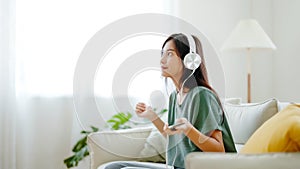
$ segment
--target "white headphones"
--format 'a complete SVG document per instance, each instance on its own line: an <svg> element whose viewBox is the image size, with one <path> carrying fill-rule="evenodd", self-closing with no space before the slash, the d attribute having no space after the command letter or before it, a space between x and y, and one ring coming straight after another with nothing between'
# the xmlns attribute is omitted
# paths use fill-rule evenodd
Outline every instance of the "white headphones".
<svg viewBox="0 0 300 169"><path fill-rule="evenodd" d="M190 51L186 56L185 54L184 60L185 61L183 61L186 68L192 70L196 70L200 65L202 61L200 56L201 55L197 54L196 49L196 44L193 38L190 34L184 34L187 38L189 44L190 50Z"/></svg>

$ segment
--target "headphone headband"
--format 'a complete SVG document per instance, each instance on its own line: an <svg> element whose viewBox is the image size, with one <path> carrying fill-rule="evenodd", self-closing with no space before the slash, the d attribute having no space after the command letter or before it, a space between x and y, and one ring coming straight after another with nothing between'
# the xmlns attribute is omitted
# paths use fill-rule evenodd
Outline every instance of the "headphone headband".
<svg viewBox="0 0 300 169"><path fill-rule="evenodd" d="M187 38L189 45L190 49L190 53L196 53L196 45L193 37L191 36L193 35L188 34L184 34Z"/></svg>
<svg viewBox="0 0 300 169"><path fill-rule="evenodd" d="M197 55L196 48L196 44L194 38L193 39L192 35L188 34L183 34L185 35L187 39L189 44L188 43L190 50L190 51L184 58L184 64L186 68L191 70L195 70L200 66L201 62L201 58L198 53Z"/></svg>

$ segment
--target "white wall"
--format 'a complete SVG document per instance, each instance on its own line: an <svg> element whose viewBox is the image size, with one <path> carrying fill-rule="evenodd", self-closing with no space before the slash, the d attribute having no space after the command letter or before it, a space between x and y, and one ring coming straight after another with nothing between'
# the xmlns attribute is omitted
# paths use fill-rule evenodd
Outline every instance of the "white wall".
<svg viewBox="0 0 300 169"><path fill-rule="evenodd" d="M300 80L296 78L298 71L296 67L300 58L297 57L296 44L299 44L299 39L295 39L299 36L299 18L300 14L299 9L300 5L300 1L294 0L289 0L285 1L279 0L228 0L224 1L212 0L188 0L179 2L177 15L196 26L200 30L206 34L220 54L220 58L225 75L226 87L226 97L241 97L246 103L247 91L246 64L246 51L226 52L219 50L240 19L253 18L257 20L278 48L276 51L261 50L251 51L252 60L251 64L252 72L252 102L259 102L274 97L284 101L291 101L300 102L300 97L297 93L297 86L299 86Z"/></svg>
<svg viewBox="0 0 300 169"><path fill-rule="evenodd" d="M274 80L273 78L274 85L273 95L283 100L288 101L300 102L300 77L299 79L300 71L299 67L300 63L299 49L300 39L300 1L298 0L273 0L273 18L274 28L273 30L274 40L277 45L278 49L275 53L274 57L273 70Z"/></svg>
<svg viewBox="0 0 300 169"><path fill-rule="evenodd" d="M273 54L274 56L275 51L269 50L255 50L251 53L252 61L251 65L252 67L252 80L251 84L252 96L252 101L255 102L263 101L272 97L276 97L272 94L273 92L273 63L274 59ZM274 28L272 20L273 16L272 0L253 0L251 7L251 12L250 16L258 21L264 30L273 41L273 30Z"/></svg>

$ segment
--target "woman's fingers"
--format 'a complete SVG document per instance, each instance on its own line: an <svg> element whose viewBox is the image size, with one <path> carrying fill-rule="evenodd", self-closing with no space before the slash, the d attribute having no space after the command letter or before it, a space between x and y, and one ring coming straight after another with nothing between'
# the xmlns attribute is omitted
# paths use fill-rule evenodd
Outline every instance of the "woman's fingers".
<svg viewBox="0 0 300 169"><path fill-rule="evenodd" d="M142 106L136 106L136 109L142 110L146 110L146 107Z"/></svg>
<svg viewBox="0 0 300 169"><path fill-rule="evenodd" d="M135 110L137 115L140 117L142 117L146 118L151 121L152 121L158 118L157 114L156 114L150 106L146 106L146 104L142 103L138 103L136 106L136 110Z"/></svg>
<svg viewBox="0 0 300 169"><path fill-rule="evenodd" d="M136 111L137 113L141 113L145 111L146 109L146 105L143 103L138 103L136 106Z"/></svg>
<svg viewBox="0 0 300 169"><path fill-rule="evenodd" d="M168 129L168 123L165 123L164 127L163 128L164 131Z"/></svg>
<svg viewBox="0 0 300 169"><path fill-rule="evenodd" d="M163 129L164 135L167 134L165 135L170 135L170 131L169 128L168 123L165 123Z"/></svg>
<svg viewBox="0 0 300 169"><path fill-rule="evenodd" d="M166 135L171 135L185 133L189 128L189 124L190 124L186 118L178 118L177 120L176 118L174 125L175 125L177 126L173 127L172 129L170 125L169 127L168 124L165 124L163 129L164 131L164 133L168 134ZM179 124L181 125L177 125L175 124Z"/></svg>
<svg viewBox="0 0 300 169"><path fill-rule="evenodd" d="M169 127L168 123L165 123L164 127L163 128L164 133L166 133L168 135L173 135L179 133L175 131L172 131Z"/></svg>
<svg viewBox="0 0 300 169"><path fill-rule="evenodd" d="M145 109L146 107L147 106L143 103L138 103L136 106L136 108L141 109Z"/></svg>
<svg viewBox="0 0 300 169"><path fill-rule="evenodd" d="M184 125L179 126L176 128L184 133L188 133L192 127L191 123L185 118L178 118L176 121L177 124L182 123L184 123Z"/></svg>

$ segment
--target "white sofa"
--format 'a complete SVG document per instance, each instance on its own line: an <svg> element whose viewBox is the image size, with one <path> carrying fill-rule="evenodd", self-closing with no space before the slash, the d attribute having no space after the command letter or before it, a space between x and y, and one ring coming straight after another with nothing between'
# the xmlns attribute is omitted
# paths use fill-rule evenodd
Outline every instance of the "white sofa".
<svg viewBox="0 0 300 169"><path fill-rule="evenodd" d="M138 128L114 131L104 131L90 134L87 141L90 152L91 162L91 169L99 169L104 168L105 163L113 161L134 160L140 160L145 157L141 157L141 152L145 147L148 137L152 131L152 127L144 127L142 128ZM300 153L279 153L257 154L248 155L236 153L211 153L195 152L187 155L186 160L186 169L300 169ZM258 127L288 104L279 102L275 99L271 99L261 103L245 104L237 104L239 105L225 103L224 106L234 139L236 147L238 151L241 149L248 139ZM163 164L157 164L157 165L166 166Z"/></svg>

